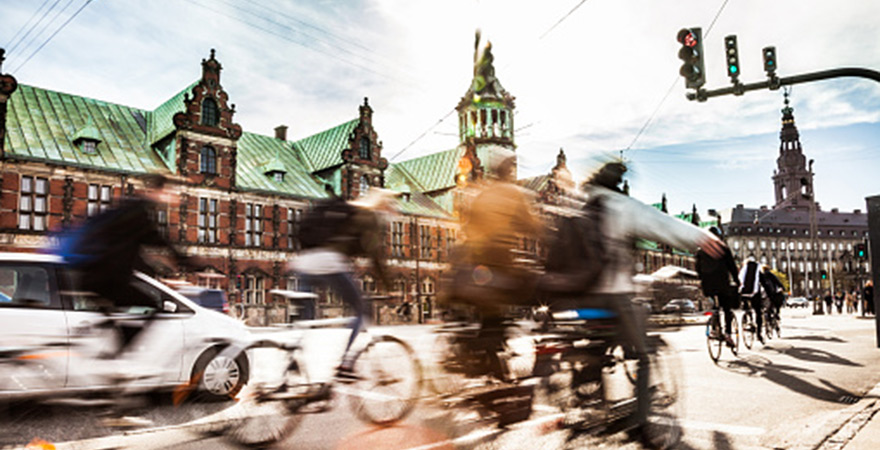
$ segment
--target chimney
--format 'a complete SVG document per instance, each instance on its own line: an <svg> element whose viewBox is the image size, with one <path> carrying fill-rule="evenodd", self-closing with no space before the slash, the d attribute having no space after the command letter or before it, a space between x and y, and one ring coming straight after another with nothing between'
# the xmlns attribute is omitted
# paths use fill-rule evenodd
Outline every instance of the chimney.
<svg viewBox="0 0 880 450"><path fill-rule="evenodd" d="M835 214L839 213L839 209L837 208L832 208L831 212L834 214Z"/></svg>
<svg viewBox="0 0 880 450"><path fill-rule="evenodd" d="M854 214L859 215L857 214L861 214L861 210L859 209L855 209L854 212Z"/></svg>
<svg viewBox="0 0 880 450"><path fill-rule="evenodd" d="M275 133L275 138L284 141L286 141L287 129L289 128L285 125L279 125L274 129Z"/></svg>

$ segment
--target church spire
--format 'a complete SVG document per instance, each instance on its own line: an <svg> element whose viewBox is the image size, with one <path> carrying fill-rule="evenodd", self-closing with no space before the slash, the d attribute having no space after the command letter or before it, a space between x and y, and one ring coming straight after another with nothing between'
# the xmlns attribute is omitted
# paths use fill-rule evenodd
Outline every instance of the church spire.
<svg viewBox="0 0 880 450"><path fill-rule="evenodd" d="M784 93L784 107L781 111L782 115L782 124L780 135L779 155L777 159L777 169L773 176L776 198L775 208L785 207L808 208L812 200L807 194L812 191L812 175L806 167L806 158L803 153L798 130L796 126L793 114L794 110L790 105L790 87Z"/></svg>

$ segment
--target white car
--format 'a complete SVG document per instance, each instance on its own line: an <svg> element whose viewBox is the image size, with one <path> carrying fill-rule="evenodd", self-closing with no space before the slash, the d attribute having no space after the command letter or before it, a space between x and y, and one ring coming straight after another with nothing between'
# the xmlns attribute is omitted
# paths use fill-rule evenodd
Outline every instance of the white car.
<svg viewBox="0 0 880 450"><path fill-rule="evenodd" d="M163 307L150 327L137 338L129 360L101 361L89 349L111 349L114 343L107 333L101 334L93 325L105 319L96 309L95 295L75 290L72 274L57 256L17 253L0 253L0 401L60 394L74 395L107 388L110 377L101 375L102 371L124 371L136 368L151 375L138 382L146 389L172 388L197 379L200 392L206 397L219 399L232 397L248 382L250 368L246 354L235 358L217 357L225 341L247 339L248 333L244 324L228 316L203 308L151 277L138 273L134 287L155 298ZM41 356L17 365L3 350L41 347L45 349ZM56 347L44 347L48 344L62 344ZM137 314L133 307L127 312Z"/></svg>

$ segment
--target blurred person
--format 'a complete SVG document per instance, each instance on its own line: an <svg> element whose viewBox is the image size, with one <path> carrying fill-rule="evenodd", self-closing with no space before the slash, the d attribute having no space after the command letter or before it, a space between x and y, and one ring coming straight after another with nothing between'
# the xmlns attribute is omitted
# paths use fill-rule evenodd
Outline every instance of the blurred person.
<svg viewBox="0 0 880 450"><path fill-rule="evenodd" d="M757 336L759 341L763 344L765 343L762 332L763 326L763 302L760 278L760 267L753 256L750 256L742 267L739 273L740 287L740 293L745 303L746 301L755 314L755 319L757 327Z"/></svg>
<svg viewBox="0 0 880 450"><path fill-rule="evenodd" d="M865 283L863 290L863 315L868 314L875 315L874 302L874 293L873 282L870 280Z"/></svg>
<svg viewBox="0 0 880 450"><path fill-rule="evenodd" d="M632 300L635 295L633 249L638 239L645 239L666 244L676 248L692 251L702 250L712 258L721 258L724 254L724 244L715 236L707 231L673 217L630 197L623 192L620 186L628 166L620 159L607 157L598 163L598 168L582 186L589 207L598 209L600 220L599 227L603 241L604 264L596 282L588 290L584 300L593 305L597 304L616 312L619 318L621 337L635 350L638 361L637 378L637 406L631 435L643 440L647 437L643 433L647 418L649 404L648 387L649 368L644 316L641 309L635 308Z"/></svg>
<svg viewBox="0 0 880 450"><path fill-rule="evenodd" d="M780 318L779 312L785 300L784 287L778 278L777 278L768 265L762 265L760 275L760 282L769 300L770 308L771 312L778 321Z"/></svg>
<svg viewBox="0 0 880 450"><path fill-rule="evenodd" d="M856 295L855 291L850 291L846 293L845 298L846 308L847 314L854 314L856 311Z"/></svg>
<svg viewBox="0 0 880 450"><path fill-rule="evenodd" d="M834 300L830 292L831 291L826 291L824 297L825 309L828 315L832 315L833 304L833 300Z"/></svg>
<svg viewBox="0 0 880 450"><path fill-rule="evenodd" d="M837 309L838 314L843 314L844 297L843 292L842 292L838 290L835 294L835 305Z"/></svg>
<svg viewBox="0 0 880 450"><path fill-rule="evenodd" d="M714 297L718 300L714 308L721 308L724 312L725 321L723 330L725 342L732 348L735 344L730 336L733 317L733 309L738 307L739 301L739 296L738 292L739 282L737 266L730 249L724 245L722 258L713 257L703 250L698 251L696 257L696 270L699 276L703 293L706 297ZM723 235L720 228L713 226L708 230L719 239L723 241Z"/></svg>
<svg viewBox="0 0 880 450"><path fill-rule="evenodd" d="M459 274L454 283L462 282L478 286L479 294L458 299L475 306L480 316L479 339L490 356L503 346L505 328L505 306L512 304L521 304L531 299L530 279L523 270L515 265L515 253L522 239L536 239L544 227L532 210L531 199L524 190L514 183L517 161L515 152L496 146L489 153L489 177L471 202L462 219L462 232L465 237L458 260L452 263L459 267L453 271ZM494 367L493 361L488 361L489 366Z"/></svg>
<svg viewBox="0 0 880 450"><path fill-rule="evenodd" d="M141 326L120 325L122 340L116 351L105 356L114 358L123 354L151 323L155 312L161 311L162 305L133 285L135 270L154 275L154 271L144 258L143 250L148 247L160 248L168 251L179 266L192 265L195 261L179 251L160 232L154 219L156 206L172 204L175 199L166 186L167 179L161 174L149 174L143 177L144 190L136 195L122 199L118 205L93 216L62 238L61 257L75 270L79 289L97 294L116 308L147 307L152 313L147 315Z"/></svg>
<svg viewBox="0 0 880 450"><path fill-rule="evenodd" d="M335 195L318 203L304 216L300 236L303 250L290 261L291 268L300 275L305 284L333 290L341 296L343 302L353 310L355 317L351 324L351 332L341 361L337 369L336 376L342 379L354 378L353 369L355 355L351 348L363 325L367 312L360 288L355 281L353 271L353 257L364 256L369 258L383 288L390 286L383 255L384 245L384 214L393 211L393 191L372 188L357 200L349 202Z"/></svg>

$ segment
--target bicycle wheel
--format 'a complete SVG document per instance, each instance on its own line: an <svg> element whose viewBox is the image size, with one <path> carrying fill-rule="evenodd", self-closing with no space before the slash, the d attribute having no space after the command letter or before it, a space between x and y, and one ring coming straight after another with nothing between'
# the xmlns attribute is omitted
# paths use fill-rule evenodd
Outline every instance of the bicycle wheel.
<svg viewBox="0 0 880 450"><path fill-rule="evenodd" d="M649 404L648 419L643 431L643 440L650 448L659 449L669 449L675 447L680 441L682 434L680 419L682 415L681 409L684 403L681 399L681 394L678 376L681 372L680 363L673 349L660 336L649 336L649 359L650 363L649 384L650 403Z"/></svg>
<svg viewBox="0 0 880 450"><path fill-rule="evenodd" d="M719 317L719 312L714 312L709 318L706 325L706 334L707 346L710 358L716 363L718 362L724 342Z"/></svg>
<svg viewBox="0 0 880 450"><path fill-rule="evenodd" d="M430 361L426 362L428 384L434 393L441 396L454 395L462 390L467 383L461 355L463 351L461 344L457 342L457 337L450 333L439 333L431 344Z"/></svg>
<svg viewBox="0 0 880 450"><path fill-rule="evenodd" d="M731 321L731 331L730 335L731 339L734 343L734 345L731 349L732 353L736 356L738 355L740 339L740 334L741 334L738 321L735 314L732 314Z"/></svg>
<svg viewBox="0 0 880 450"><path fill-rule="evenodd" d="M756 324L751 310L746 310L742 316L742 331L743 341L747 349L751 349L755 339L756 329Z"/></svg>
<svg viewBox="0 0 880 450"><path fill-rule="evenodd" d="M301 421L303 416L297 413L299 409L306 404L315 386L309 383L308 377L300 362L299 352L291 352L278 350L270 356L264 355L271 365L275 365L274 378L254 380L241 391L237 397L237 404L221 413L218 421L204 430L215 435L221 435L227 440L244 447L261 448L282 441L293 433Z"/></svg>
<svg viewBox="0 0 880 450"><path fill-rule="evenodd" d="M380 425L389 425L405 417L412 411L419 397L422 381L421 367L410 346L394 336L376 336L367 347L357 354L354 364L355 381L348 383L347 393L350 398L352 407L357 416L363 420Z"/></svg>

